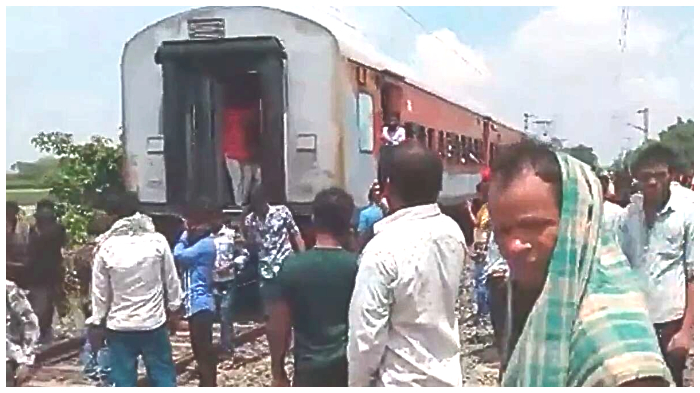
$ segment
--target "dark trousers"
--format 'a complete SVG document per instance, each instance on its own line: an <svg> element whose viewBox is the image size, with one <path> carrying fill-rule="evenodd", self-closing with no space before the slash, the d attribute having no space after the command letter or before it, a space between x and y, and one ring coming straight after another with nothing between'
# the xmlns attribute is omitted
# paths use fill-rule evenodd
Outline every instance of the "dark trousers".
<svg viewBox="0 0 700 393"><path fill-rule="evenodd" d="M671 372L674 382L677 387L683 387L683 376L686 365L687 356L679 356L676 354L667 353L667 348L674 335L679 332L682 326L682 319L658 324L654 324L661 351L668 368Z"/></svg>
<svg viewBox="0 0 700 393"><path fill-rule="evenodd" d="M165 325L156 329L147 331L136 331L124 332L107 330L106 334L108 347L110 354L110 378L116 387L137 387L138 356L141 355L145 364L150 386L155 387L176 387L176 372L172 357L172 351L168 330Z"/></svg>
<svg viewBox="0 0 700 393"><path fill-rule="evenodd" d="M52 326L54 310L54 303L56 292L54 285L49 284L45 285L38 285L29 287L28 299L37 318L40 331L40 337L39 339L42 343L51 338L52 334Z"/></svg>
<svg viewBox="0 0 700 393"><path fill-rule="evenodd" d="M377 179L383 187L385 178L390 176L390 167L393 159L393 155L395 151L395 146L389 145L384 145L380 147L378 165L377 175Z"/></svg>
<svg viewBox="0 0 700 393"><path fill-rule="evenodd" d="M345 357L340 360L322 368L304 369L295 369L293 383L294 387L348 387L348 363Z"/></svg>
<svg viewBox="0 0 700 393"><path fill-rule="evenodd" d="M489 294L488 297L491 321L494 331L494 344L497 348L501 365L500 369L503 371L505 360L505 353L506 347L505 336L507 312L508 308L507 289L507 282L505 277L497 277L489 276L487 280L487 286Z"/></svg>
<svg viewBox="0 0 700 393"><path fill-rule="evenodd" d="M11 360L7 360L6 363L6 387L15 387L16 385L15 373L16 373L17 366L15 362Z"/></svg>
<svg viewBox="0 0 700 393"><path fill-rule="evenodd" d="M198 372L200 377L199 387L217 387L216 379L218 358L213 343L213 337L212 330L215 317L214 311L205 310L196 313L189 318L189 327L190 339L194 357L197 363Z"/></svg>

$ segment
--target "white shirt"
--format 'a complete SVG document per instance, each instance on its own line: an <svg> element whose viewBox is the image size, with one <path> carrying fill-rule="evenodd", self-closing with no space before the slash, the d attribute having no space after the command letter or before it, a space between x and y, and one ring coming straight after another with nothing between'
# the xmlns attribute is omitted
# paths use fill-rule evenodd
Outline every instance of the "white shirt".
<svg viewBox="0 0 700 393"><path fill-rule="evenodd" d="M453 220L440 212L436 203L399 210L374 225L376 235L368 244L360 258L359 269L349 311L349 342L348 346L349 386L461 386L460 344L456 308L460 275L467 259L467 249L463 234Z"/></svg>
<svg viewBox="0 0 700 393"><path fill-rule="evenodd" d="M643 206L643 196L636 193L620 218L619 237L621 248L629 260L633 269L638 273L646 293L649 310L652 323L661 323L677 320L684 316L686 301L686 280L692 281L694 277L694 204L693 200L694 192L681 186L671 185L671 195L666 205L658 214L653 226L649 229L645 221Z"/></svg>
<svg viewBox="0 0 700 393"><path fill-rule="evenodd" d="M384 144L396 146L402 142L406 139L406 132L404 128L399 126L393 133L390 133L388 127L384 126L382 130L382 137Z"/></svg>
<svg viewBox="0 0 700 393"><path fill-rule="evenodd" d="M108 329L120 331L143 331L156 329L166 322L165 303L166 297L168 307L172 312L180 308L182 293L173 257L168 243L164 236L158 233L144 233L132 236L126 235L113 236L104 241L95 255L92 278L92 304L93 314L85 323L90 324L98 324L106 316Z"/></svg>

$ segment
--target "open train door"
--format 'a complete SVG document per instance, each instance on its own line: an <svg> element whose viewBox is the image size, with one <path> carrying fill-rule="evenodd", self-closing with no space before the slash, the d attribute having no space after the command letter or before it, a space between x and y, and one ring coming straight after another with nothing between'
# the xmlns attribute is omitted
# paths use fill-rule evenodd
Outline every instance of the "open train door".
<svg viewBox="0 0 700 393"><path fill-rule="evenodd" d="M222 119L226 82L232 74L251 72L258 74L261 103L261 147L259 161L263 185L272 203L286 203L285 180L285 125L284 116L286 111L285 88L285 52L280 42L274 37L246 37L227 39L175 41L164 41L156 53L156 62L162 66L163 84L163 128L165 167L167 190L167 203L184 206L200 196L206 196L223 207L233 203L222 147L223 134Z"/></svg>

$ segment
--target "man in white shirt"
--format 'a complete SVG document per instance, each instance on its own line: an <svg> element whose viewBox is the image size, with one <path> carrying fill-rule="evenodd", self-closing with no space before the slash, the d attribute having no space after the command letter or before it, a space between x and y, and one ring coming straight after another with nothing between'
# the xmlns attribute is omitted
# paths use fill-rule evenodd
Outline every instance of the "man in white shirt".
<svg viewBox="0 0 700 393"><path fill-rule="evenodd" d="M671 182L676 163L676 153L656 142L641 151L632 167L633 176L641 183L642 193L633 195L631 201L620 218L620 229L619 238L622 249L635 271L639 273L646 288L650 318L656 330L661 350L677 386L683 386L683 375L688 354L693 342L694 302L694 192Z"/></svg>
<svg viewBox="0 0 700 393"><path fill-rule="evenodd" d="M392 115L388 123L383 127L381 137L381 143L377 177L380 184L383 184L387 173L387 166L391 165L392 158L395 148L406 140L406 130L400 126L398 118L396 115Z"/></svg>
<svg viewBox="0 0 700 393"><path fill-rule="evenodd" d="M390 116L390 119L386 126L383 127L382 132L381 139L383 145L397 146L398 145L406 140L406 132L404 128L400 126L397 116Z"/></svg>
<svg viewBox="0 0 700 393"><path fill-rule="evenodd" d="M156 232L152 220L147 216L135 212L133 201L125 201L120 217L124 217L115 223L110 230L98 238L92 274L92 316L85 321L94 330L106 324L106 334L110 354L111 380L117 387L126 386L135 387L137 382L137 357L142 356L151 386L176 386L176 376L166 319L166 305L172 316L176 314L181 305L181 289L170 247L164 236Z"/></svg>
<svg viewBox="0 0 700 393"><path fill-rule="evenodd" d="M442 184L443 166L438 156L418 142L408 142L397 147L395 153L395 165L386 183L390 210L392 214L374 225L376 235L367 245L360 259L358 273L349 312L349 343L348 348L349 386L461 386L460 346L457 317L455 311L460 275L467 257L467 249L464 237L457 223L442 213L436 203Z"/></svg>

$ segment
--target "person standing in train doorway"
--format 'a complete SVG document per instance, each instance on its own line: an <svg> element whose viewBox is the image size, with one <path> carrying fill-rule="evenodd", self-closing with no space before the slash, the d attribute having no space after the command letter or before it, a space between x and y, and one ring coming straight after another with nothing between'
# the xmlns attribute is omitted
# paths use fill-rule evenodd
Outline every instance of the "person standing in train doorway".
<svg viewBox="0 0 700 393"><path fill-rule="evenodd" d="M380 154L378 168L378 174L377 178L380 184L384 184L384 178L387 174L386 166L390 163L394 148L406 140L406 132L404 128L400 126L399 118L397 114L394 114L389 117L389 120L382 129L381 140Z"/></svg>
<svg viewBox="0 0 700 393"><path fill-rule="evenodd" d="M223 148L227 169L231 179L235 205L242 206L247 204L251 188L254 182L260 182L259 150L260 146L260 116L259 99L256 93L257 90L253 79L246 79L227 92L224 114Z"/></svg>

